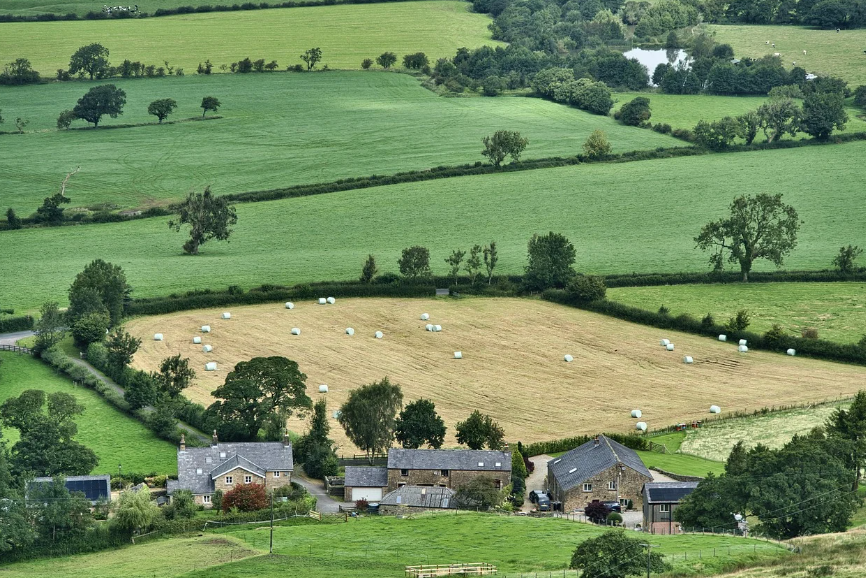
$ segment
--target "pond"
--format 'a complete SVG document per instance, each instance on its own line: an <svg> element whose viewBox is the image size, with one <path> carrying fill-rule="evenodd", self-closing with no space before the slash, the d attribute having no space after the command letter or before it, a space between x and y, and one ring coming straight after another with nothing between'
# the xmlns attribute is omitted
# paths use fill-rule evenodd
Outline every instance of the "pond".
<svg viewBox="0 0 866 578"><path fill-rule="evenodd" d="M632 58L644 65L647 69L650 77L651 77L657 66L666 63L675 66L680 63L689 63L690 58L684 50L678 49L664 49L648 50L639 48L635 48L623 53L626 58Z"/></svg>

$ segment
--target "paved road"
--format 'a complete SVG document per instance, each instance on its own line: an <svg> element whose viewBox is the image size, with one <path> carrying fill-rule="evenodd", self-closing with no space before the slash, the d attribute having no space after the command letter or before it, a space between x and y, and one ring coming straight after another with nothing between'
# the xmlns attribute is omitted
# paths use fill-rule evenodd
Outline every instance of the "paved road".
<svg viewBox="0 0 866 578"><path fill-rule="evenodd" d="M338 501L326 493L323 481L308 478L304 476L296 469L292 477L295 482L306 488L308 492L317 498L317 503L316 510L325 513L335 513L339 511L339 507L343 502Z"/></svg>
<svg viewBox="0 0 866 578"><path fill-rule="evenodd" d="M33 336L36 334L32 331L23 331L19 332L0 334L0 345L15 345L18 340Z"/></svg>
<svg viewBox="0 0 866 578"><path fill-rule="evenodd" d="M532 511L535 506L529 500L529 493L533 490L542 490L546 489L544 482L547 475L547 462L554 458L548 455L539 455L528 458L534 465L534 471L526 478L525 501L520 511L527 512Z"/></svg>

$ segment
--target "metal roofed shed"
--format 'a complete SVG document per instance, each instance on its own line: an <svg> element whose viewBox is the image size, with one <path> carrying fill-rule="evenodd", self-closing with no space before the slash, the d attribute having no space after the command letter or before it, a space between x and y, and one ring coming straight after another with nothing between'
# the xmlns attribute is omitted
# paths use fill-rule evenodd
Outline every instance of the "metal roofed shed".
<svg viewBox="0 0 866 578"><path fill-rule="evenodd" d="M379 510L381 514L395 514L406 508L417 511L433 509L455 509L454 497L455 491L449 488L413 486L406 485L386 494L379 503Z"/></svg>
<svg viewBox="0 0 866 578"><path fill-rule="evenodd" d="M94 504L100 501L106 501L110 500L110 475L87 475L85 476L69 476L65 478L65 486L69 492L79 492L84 494L87 500ZM49 477L36 477L28 485L28 492L32 489L34 485L40 485L53 483L53 478Z"/></svg>

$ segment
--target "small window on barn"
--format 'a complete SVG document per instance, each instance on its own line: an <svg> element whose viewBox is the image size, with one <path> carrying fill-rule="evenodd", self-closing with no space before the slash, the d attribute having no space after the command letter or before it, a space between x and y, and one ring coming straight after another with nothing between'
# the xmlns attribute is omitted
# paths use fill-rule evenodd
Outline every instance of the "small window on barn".
<svg viewBox="0 0 866 578"><path fill-rule="evenodd" d="M478 462L478 467L482 467L484 466L484 462Z"/></svg>
<svg viewBox="0 0 866 578"><path fill-rule="evenodd" d="M201 475L203 472L202 468L197 468L196 470L196 474L199 475Z"/></svg>
<svg viewBox="0 0 866 578"><path fill-rule="evenodd" d="M401 469L401 476L408 476L409 474L409 470L407 469Z"/></svg>
<svg viewBox="0 0 866 578"><path fill-rule="evenodd" d="M616 488L616 482L614 481L610 481L608 484L608 489L611 490L615 490Z"/></svg>
<svg viewBox="0 0 866 578"><path fill-rule="evenodd" d="M226 452L220 452L220 458L222 459L226 458Z"/></svg>
<svg viewBox="0 0 866 578"><path fill-rule="evenodd" d="M203 503L207 504L211 502L211 496L209 495L204 495L203 498Z"/></svg>
<svg viewBox="0 0 866 578"><path fill-rule="evenodd" d="M660 504L659 507L659 511L662 512L670 512L670 504Z"/></svg>
<svg viewBox="0 0 866 578"><path fill-rule="evenodd" d="M496 462L494 466L498 468L501 467L501 462Z"/></svg>
<svg viewBox="0 0 866 578"><path fill-rule="evenodd" d="M583 486L583 491L586 492L591 492L592 490L592 484L590 483L584 483Z"/></svg>
<svg viewBox="0 0 866 578"><path fill-rule="evenodd" d="M441 475L441 476L445 477L449 476L449 471L450 470L444 469L440 471Z"/></svg>
<svg viewBox="0 0 866 578"><path fill-rule="evenodd" d="M207 458L206 456L206 463L211 464L212 462L212 457L208 456Z"/></svg>

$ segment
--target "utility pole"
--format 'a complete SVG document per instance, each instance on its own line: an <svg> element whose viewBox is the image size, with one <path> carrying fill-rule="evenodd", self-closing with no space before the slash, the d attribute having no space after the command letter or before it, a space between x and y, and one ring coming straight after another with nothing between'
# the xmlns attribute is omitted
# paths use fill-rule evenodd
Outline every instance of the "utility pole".
<svg viewBox="0 0 866 578"><path fill-rule="evenodd" d="M272 489L271 496L271 502L270 507L271 511L270 532L270 537L269 554L273 554L273 534L274 528L273 523L274 525L274 492Z"/></svg>
<svg viewBox="0 0 866 578"><path fill-rule="evenodd" d="M647 547L647 578L650 578L651 570L651 544L647 543L644 543L640 545L646 547Z"/></svg>

